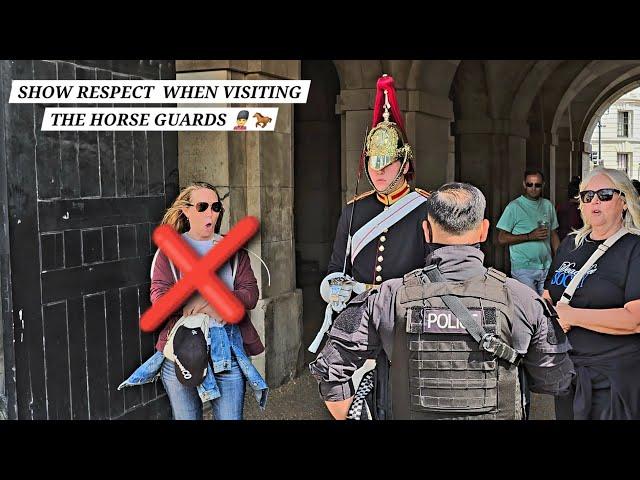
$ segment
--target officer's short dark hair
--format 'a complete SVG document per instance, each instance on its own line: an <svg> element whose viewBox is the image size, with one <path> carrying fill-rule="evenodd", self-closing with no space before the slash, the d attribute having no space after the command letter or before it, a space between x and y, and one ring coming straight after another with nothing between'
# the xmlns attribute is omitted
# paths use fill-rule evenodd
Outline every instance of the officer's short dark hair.
<svg viewBox="0 0 640 480"><path fill-rule="evenodd" d="M526 180L526 177L530 175L539 175L543 183L545 179L543 172L537 169L526 169L524 173L523 180Z"/></svg>
<svg viewBox="0 0 640 480"><path fill-rule="evenodd" d="M428 212L432 219L447 232L454 235L460 235L477 227L483 221L486 205L486 199L482 192L474 186L466 183L452 182L443 185L431 194L427 201Z"/></svg>

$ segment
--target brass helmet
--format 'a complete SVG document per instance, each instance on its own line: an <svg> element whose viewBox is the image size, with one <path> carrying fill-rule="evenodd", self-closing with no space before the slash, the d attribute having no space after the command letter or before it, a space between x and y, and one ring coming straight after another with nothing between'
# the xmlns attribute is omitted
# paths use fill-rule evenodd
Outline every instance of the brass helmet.
<svg viewBox="0 0 640 480"><path fill-rule="evenodd" d="M401 165L397 176L386 190L391 191L400 183L405 163L409 162L410 167L406 175L410 180L414 171L412 162L413 152L410 145L408 144L400 111L398 107L393 77L384 74L377 82L377 90L372 123L373 127L366 137L364 153L366 158L365 164L378 172L395 161L401 161ZM374 188L368 170L366 170L369 181Z"/></svg>

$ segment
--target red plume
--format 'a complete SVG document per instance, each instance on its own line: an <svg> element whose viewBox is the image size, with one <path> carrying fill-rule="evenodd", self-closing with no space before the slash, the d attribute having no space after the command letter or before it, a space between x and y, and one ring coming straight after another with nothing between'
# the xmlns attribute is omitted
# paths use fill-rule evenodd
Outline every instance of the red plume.
<svg viewBox="0 0 640 480"><path fill-rule="evenodd" d="M387 75L379 78L377 82L377 90L374 107L372 124L372 128L374 127L383 120L382 114L384 110L384 90L387 90L388 99L390 106L391 116L390 121L395 122L403 134L405 139L407 138L402 117L398 106L394 81L393 77Z"/></svg>

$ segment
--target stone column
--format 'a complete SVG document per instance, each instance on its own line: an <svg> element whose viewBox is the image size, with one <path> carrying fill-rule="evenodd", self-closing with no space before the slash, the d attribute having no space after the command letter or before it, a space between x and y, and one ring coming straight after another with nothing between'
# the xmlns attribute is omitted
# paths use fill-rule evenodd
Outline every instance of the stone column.
<svg viewBox="0 0 640 480"><path fill-rule="evenodd" d="M565 138L560 138L556 146L554 160L551 166L551 186L550 200L554 205L559 201L564 201L567 197L567 186L571 177L571 167L573 154L573 145L571 141Z"/></svg>
<svg viewBox="0 0 640 480"><path fill-rule="evenodd" d="M337 100L336 113L341 115L341 132L342 170L341 174L342 182L342 205L352 198L356 190L358 165L362 151L366 133L371 126L373 104L375 99L375 89L358 89L356 90L342 90ZM363 170L358 187L358 194L372 189Z"/></svg>
<svg viewBox="0 0 640 480"><path fill-rule="evenodd" d="M583 176L583 170L585 165L588 167L591 161L591 155L592 147L590 143L580 141L578 142L574 142L574 150L572 158L570 173L570 177L577 175Z"/></svg>
<svg viewBox="0 0 640 480"><path fill-rule="evenodd" d="M530 136L527 140L526 145L526 168L536 168L544 171L545 167L548 171L548 156L546 150L548 147L545 142L545 136L542 132L536 131L532 131Z"/></svg>
<svg viewBox="0 0 640 480"><path fill-rule="evenodd" d="M555 196L555 176L551 167L552 159L555 154L555 148L557 141L557 135L546 132L537 131L532 133L527 140L526 148L527 162L527 168L533 168L540 169L543 173L545 177L545 186L543 192L543 196L550 199Z"/></svg>
<svg viewBox="0 0 640 480"><path fill-rule="evenodd" d="M410 143L414 147L416 162L416 175L415 182L416 186L429 190L435 189L448 181L452 181L454 176L454 156L449 155L450 147L450 126L454 116L452 102L447 98L438 97L428 93L414 90L408 92L408 107L405 113L407 133Z"/></svg>
<svg viewBox="0 0 640 480"><path fill-rule="evenodd" d="M260 300L250 316L265 344L266 352L252 360L265 377L270 387L277 387L297 375L303 367L302 326L302 296L295 283L295 262L293 217L293 104L280 104L275 132L199 132L196 136L192 132L179 138L180 173L181 183L187 183L197 176L221 188L221 195L229 194L224 203L228 213L222 224L223 233L246 215L256 216L261 222L260 232L248 243L247 248L261 257L269 268L271 275L269 286L267 272L257 259L251 255L251 262L260 290ZM240 80L299 79L300 61L279 61L247 60L199 61L177 61L178 79L203 77Z"/></svg>
<svg viewBox="0 0 640 480"><path fill-rule="evenodd" d="M456 153L459 175L458 180L470 183L478 187L485 195L487 202L486 216L491 222L489 237L483 248L486 256L486 264L505 271L509 269L508 249L498 246L495 226L507 204L522 193L522 176L526 166L526 139L529 133L526 122L517 122L505 120L484 119L457 120L454 125L454 132L456 136Z"/></svg>

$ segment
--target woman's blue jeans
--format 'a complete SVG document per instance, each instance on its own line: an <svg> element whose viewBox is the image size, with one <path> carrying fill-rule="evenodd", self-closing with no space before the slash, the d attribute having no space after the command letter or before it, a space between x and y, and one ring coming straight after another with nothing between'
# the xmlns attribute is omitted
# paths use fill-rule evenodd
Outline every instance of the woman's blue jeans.
<svg viewBox="0 0 640 480"><path fill-rule="evenodd" d="M231 369L214 374L220 391L220 397L211 401L214 420L241 420L243 415L245 388L245 379L235 356L232 355ZM195 387L187 387L180 383L175 374L175 363L165 358L161 371L161 378L169 398L175 420L201 420L203 415L202 402Z"/></svg>

